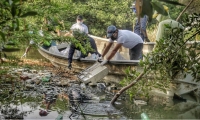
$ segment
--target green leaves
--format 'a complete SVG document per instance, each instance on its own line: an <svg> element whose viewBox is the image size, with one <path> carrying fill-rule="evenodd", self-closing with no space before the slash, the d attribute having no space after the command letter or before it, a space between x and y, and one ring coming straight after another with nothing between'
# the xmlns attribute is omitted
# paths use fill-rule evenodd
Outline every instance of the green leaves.
<svg viewBox="0 0 200 120"><path fill-rule="evenodd" d="M13 17L15 17L17 8L17 6L13 5L12 5L11 9L11 13Z"/></svg>
<svg viewBox="0 0 200 120"><path fill-rule="evenodd" d="M13 30L17 30L18 32L19 28L19 19L15 19L17 20L13 20L12 23L12 28Z"/></svg>
<svg viewBox="0 0 200 120"><path fill-rule="evenodd" d="M186 6L185 5L175 1L169 0L157 0L160 1L170 4L182 6Z"/></svg>
<svg viewBox="0 0 200 120"><path fill-rule="evenodd" d="M33 16L37 15L37 12L33 11L29 11L27 12L20 16L20 17L24 17Z"/></svg>
<svg viewBox="0 0 200 120"><path fill-rule="evenodd" d="M15 52L20 50L20 48L14 47L10 47L6 46L1 50L4 52Z"/></svg>
<svg viewBox="0 0 200 120"><path fill-rule="evenodd" d="M200 45L198 42L194 41L194 37L198 34L200 34L200 21L194 18L199 18L200 14L197 14L190 16L192 18L186 19L185 23L189 27L193 26L187 22L192 23L195 21L198 21L196 25L192 29L197 31L196 32L192 32L189 36L190 37L185 37L185 35L188 35L187 31L182 31L178 28L179 26L176 27L172 25L169 25L172 23L165 23L164 28L167 28L167 35L156 41L156 45L153 51L144 56L144 60L140 62L140 65L142 65L143 71L145 73L137 84L130 89L129 88L128 92L131 98L139 94L140 95L145 95L145 93L148 93L151 88L156 88L166 93L172 81L175 80L180 79L180 75L182 77L186 77L189 73L191 74L195 82L198 82L200 77L200 57L199 59L200 52L199 54ZM128 85L131 81L135 80L135 73L130 70L131 69L127 69L125 70L126 76L123 80L123 85ZM190 45L185 43L190 42ZM166 30L163 34L165 34Z"/></svg>
<svg viewBox="0 0 200 120"><path fill-rule="evenodd" d="M148 15L150 23L151 22L153 14L153 10L155 10L159 13L157 14L163 14L161 15L167 16L168 14L167 10L165 10L162 3L163 2L167 3L168 4L175 5L173 6L179 5L184 6L184 5L178 2L168 0L153 0L155 1L150 0L136 0L136 9L137 9L141 12L136 14L141 17L144 16L145 14ZM140 6L140 5L142 2L143 1L143 3L141 7ZM161 2L159 1L163 1ZM166 9L168 9L167 7Z"/></svg>
<svg viewBox="0 0 200 120"><path fill-rule="evenodd" d="M152 19L153 11L153 7L151 3L152 3L151 0L143 0L143 4L142 9L141 16L147 15L149 17L149 21L153 20Z"/></svg>
<svg viewBox="0 0 200 120"><path fill-rule="evenodd" d="M1 31L0 30L0 35L4 42L6 41L5 36L5 34ZM1 41L0 40L0 42L1 42Z"/></svg>
<svg viewBox="0 0 200 120"><path fill-rule="evenodd" d="M150 3L152 4L152 5L155 10L160 14L167 16L168 14L165 10L163 6L160 2L155 1Z"/></svg>

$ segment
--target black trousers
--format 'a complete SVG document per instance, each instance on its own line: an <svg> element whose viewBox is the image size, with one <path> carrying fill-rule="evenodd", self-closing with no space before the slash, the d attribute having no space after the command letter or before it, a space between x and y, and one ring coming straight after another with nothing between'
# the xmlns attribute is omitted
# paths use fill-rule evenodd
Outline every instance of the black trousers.
<svg viewBox="0 0 200 120"><path fill-rule="evenodd" d="M84 55L82 52L80 57L83 58L87 57L89 53L93 54L94 53L100 56L102 55L98 52L96 44L94 39L88 36L89 38L89 40L90 44L94 51L89 51L88 53ZM72 61L75 50L81 50L78 48L76 48L74 44L71 44L70 47L68 57L68 63L72 63Z"/></svg>

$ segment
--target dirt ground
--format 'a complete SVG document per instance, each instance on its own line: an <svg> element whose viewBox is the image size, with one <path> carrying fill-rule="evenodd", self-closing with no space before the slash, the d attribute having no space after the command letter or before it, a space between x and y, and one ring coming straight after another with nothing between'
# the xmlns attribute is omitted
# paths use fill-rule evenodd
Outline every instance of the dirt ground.
<svg viewBox="0 0 200 120"><path fill-rule="evenodd" d="M75 71L67 69L67 68L65 69L56 67L51 64L51 62L42 60L37 60L27 59L23 59L15 60L13 61L4 59L3 63L0 63L2 65L0 66L7 65L11 68L14 67L18 67L27 68L27 67L31 69L39 70L43 70L46 71L44 70L50 71L54 74L56 75L57 74L62 73L60 77L69 78L71 80L77 80L76 74L78 74ZM2 70L4 70L4 68L0 68L0 72Z"/></svg>

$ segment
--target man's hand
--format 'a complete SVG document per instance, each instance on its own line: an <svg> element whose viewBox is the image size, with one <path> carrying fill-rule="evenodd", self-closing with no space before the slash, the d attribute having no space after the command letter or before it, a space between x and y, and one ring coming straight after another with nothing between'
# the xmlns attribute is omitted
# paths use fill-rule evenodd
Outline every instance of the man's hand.
<svg viewBox="0 0 200 120"><path fill-rule="evenodd" d="M150 41L146 36L144 39L144 42L150 42Z"/></svg>
<svg viewBox="0 0 200 120"><path fill-rule="evenodd" d="M22 58L26 57L26 52L22 55L21 59Z"/></svg>
<svg viewBox="0 0 200 120"><path fill-rule="evenodd" d="M103 58L102 57L98 57L97 60L99 62L103 60Z"/></svg>
<svg viewBox="0 0 200 120"><path fill-rule="evenodd" d="M101 62L101 66L105 65L108 61L109 60L103 60L105 61Z"/></svg>

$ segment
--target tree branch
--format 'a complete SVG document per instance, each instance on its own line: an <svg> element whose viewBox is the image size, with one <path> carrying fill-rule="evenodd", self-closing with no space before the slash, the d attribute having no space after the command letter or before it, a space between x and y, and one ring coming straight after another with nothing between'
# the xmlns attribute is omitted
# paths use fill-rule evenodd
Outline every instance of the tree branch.
<svg viewBox="0 0 200 120"><path fill-rule="evenodd" d="M176 20L178 23L178 21L183 13L184 13L194 0L191 0L189 3L183 10L179 15Z"/></svg>
<svg viewBox="0 0 200 120"><path fill-rule="evenodd" d="M134 85L139 81L140 81L143 76L146 72L144 70L133 82L128 85L124 87L117 93L115 95L111 101L111 104L115 104L114 103L121 94ZM146 69L148 70L151 66L150 64Z"/></svg>

